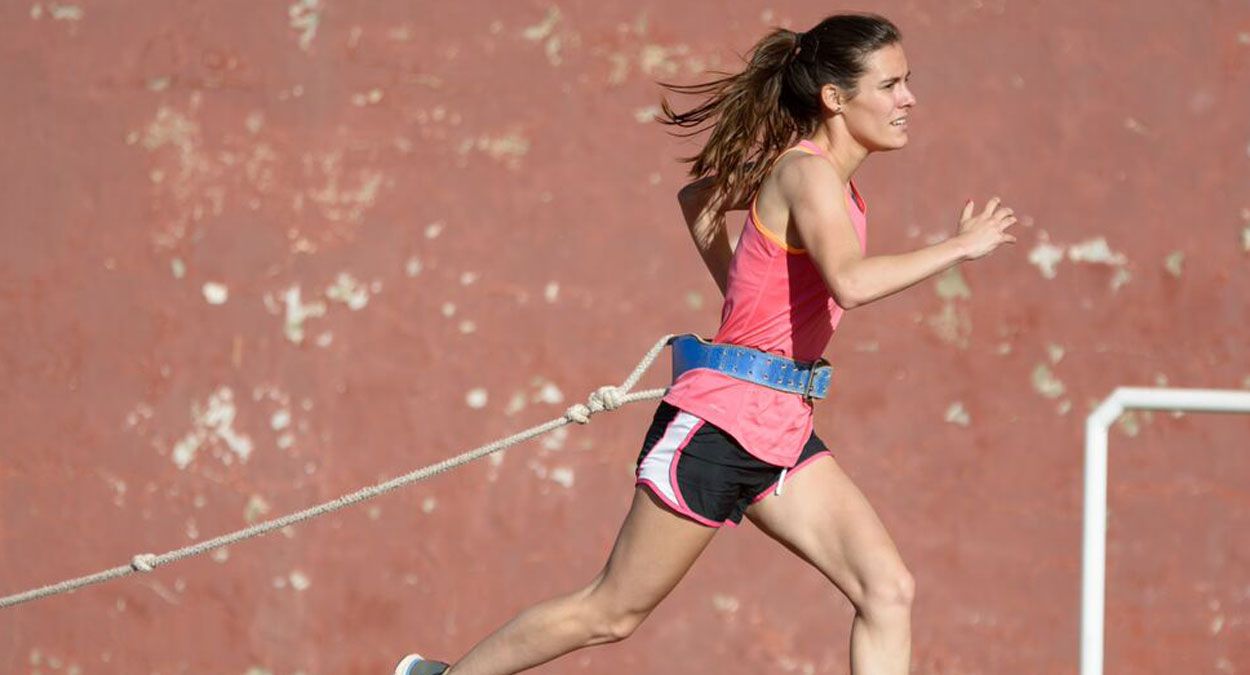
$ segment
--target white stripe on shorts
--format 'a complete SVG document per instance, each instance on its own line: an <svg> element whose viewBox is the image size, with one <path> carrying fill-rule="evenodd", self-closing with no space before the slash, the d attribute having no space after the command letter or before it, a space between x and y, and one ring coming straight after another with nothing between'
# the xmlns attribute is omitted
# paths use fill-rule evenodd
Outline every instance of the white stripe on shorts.
<svg viewBox="0 0 1250 675"><path fill-rule="evenodd" d="M673 464L676 460L678 449L684 447L690 436L703 422L700 418L683 411L679 411L667 426L664 434L651 449L641 462L638 478L650 482L667 499L676 504L684 504L684 499L679 499L673 473Z"/></svg>

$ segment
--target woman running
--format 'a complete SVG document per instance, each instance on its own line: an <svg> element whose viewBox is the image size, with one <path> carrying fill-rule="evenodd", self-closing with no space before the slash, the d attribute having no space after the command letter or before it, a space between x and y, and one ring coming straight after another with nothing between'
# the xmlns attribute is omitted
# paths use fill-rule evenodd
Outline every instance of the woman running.
<svg viewBox="0 0 1250 675"><path fill-rule="evenodd" d="M866 204L851 178L869 154L901 148L908 142L907 119L916 102L907 84L910 74L897 27L883 17L867 14L830 15L805 34L777 28L755 45L745 71L696 86L663 85L680 93L706 95L706 102L682 114L663 104L664 123L711 134L698 155L688 158L695 181L680 190L679 203L700 253L725 298L716 345L806 371L821 357L844 311L884 298L962 262L979 258L1016 239L1005 231L1017 219L994 198L978 213L970 201L964 205L953 238L906 254L866 257ZM722 525L737 525L743 516L822 573L856 608L849 641L852 674L903 675L909 671L913 579L878 516L814 432L811 397L710 366L682 371L659 405L639 456L635 496L605 567L590 583L570 594L542 602L520 613L452 665L409 655L397 666L396 675L502 675L520 672L581 648L626 639L679 582ZM748 218L735 249L723 224L726 211L745 209Z"/></svg>

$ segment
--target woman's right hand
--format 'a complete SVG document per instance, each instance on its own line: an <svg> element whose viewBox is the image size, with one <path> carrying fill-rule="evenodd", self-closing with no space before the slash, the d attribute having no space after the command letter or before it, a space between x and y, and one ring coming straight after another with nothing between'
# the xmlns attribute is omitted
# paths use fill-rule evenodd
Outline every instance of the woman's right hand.
<svg viewBox="0 0 1250 675"><path fill-rule="evenodd" d="M957 236L964 240L966 248L966 258L970 261L986 256L1003 243L1015 243L1017 239L1005 230L1017 222L1013 210L1001 205L999 197L992 197L982 212L974 214L974 205L972 200L968 201L962 212Z"/></svg>

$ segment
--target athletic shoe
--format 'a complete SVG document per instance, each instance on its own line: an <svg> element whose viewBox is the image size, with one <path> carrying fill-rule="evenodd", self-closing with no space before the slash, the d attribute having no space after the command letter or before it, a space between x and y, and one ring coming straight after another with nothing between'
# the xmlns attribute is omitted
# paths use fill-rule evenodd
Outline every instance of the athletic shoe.
<svg viewBox="0 0 1250 675"><path fill-rule="evenodd" d="M402 659L395 668L394 675L443 675L451 665L446 663L438 661L425 660L419 654L410 654Z"/></svg>

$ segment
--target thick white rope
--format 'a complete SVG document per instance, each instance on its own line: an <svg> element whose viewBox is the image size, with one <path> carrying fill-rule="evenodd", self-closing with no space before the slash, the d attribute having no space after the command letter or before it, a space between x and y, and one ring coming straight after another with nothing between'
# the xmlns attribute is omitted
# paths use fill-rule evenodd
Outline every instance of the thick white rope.
<svg viewBox="0 0 1250 675"><path fill-rule="evenodd" d="M363 502L398 488L421 481L574 422L585 425L595 413L614 410L627 403L662 398L668 388L652 389L633 393L629 392L673 336L667 335L655 344L621 386L603 386L590 395L586 404L576 404L568 408L563 416L522 432L404 475L357 491L325 503L189 546L158 555L147 553L133 555L130 563L89 575L0 598L0 609L50 596L69 592L88 585L100 583L138 572L149 572L158 567L258 536Z"/></svg>

